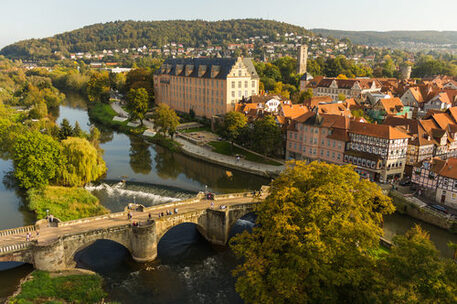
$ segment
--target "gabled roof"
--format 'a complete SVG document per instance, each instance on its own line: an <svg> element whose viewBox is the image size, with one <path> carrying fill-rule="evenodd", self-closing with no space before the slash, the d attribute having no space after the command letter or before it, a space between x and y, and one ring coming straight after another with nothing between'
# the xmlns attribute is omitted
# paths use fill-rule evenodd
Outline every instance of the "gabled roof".
<svg viewBox="0 0 457 304"><path fill-rule="evenodd" d="M407 90L412 94L412 95L418 103L423 103L424 101L424 99L420 90L418 87L412 87Z"/></svg>
<svg viewBox="0 0 457 304"><path fill-rule="evenodd" d="M404 106L400 99L401 98L395 97L393 98L385 99L381 99L378 101L379 105L383 108L387 115L392 115L402 111Z"/></svg>
<svg viewBox="0 0 457 304"><path fill-rule="evenodd" d="M285 117L288 118L293 119L298 117L308 112L309 112L308 108L305 106L299 104L295 104L289 105L283 104L282 107L282 111Z"/></svg>
<svg viewBox="0 0 457 304"><path fill-rule="evenodd" d="M353 88L355 84L359 85L361 89L368 89L372 87L373 83L374 83L376 87L381 88L381 84L376 79L364 78L341 79L336 78L324 78L319 82L318 87L330 87L334 81L335 82L336 82L338 88L343 89L349 89Z"/></svg>
<svg viewBox="0 0 457 304"><path fill-rule="evenodd" d="M309 108L313 108L320 104L321 103L329 103L333 101L332 97L328 96L315 96L311 98L304 101L304 105L308 106Z"/></svg>
<svg viewBox="0 0 457 304"><path fill-rule="evenodd" d="M411 138L406 132L406 130L397 127L393 127L388 125L382 125L367 123L355 122L351 122L349 132L351 133L376 137L387 139L400 139Z"/></svg>
<svg viewBox="0 0 457 304"><path fill-rule="evenodd" d="M440 171L439 170L439 175L450 178L455 179L457 179L457 158L450 158L446 160L444 165Z"/></svg>
<svg viewBox="0 0 457 304"><path fill-rule="evenodd" d="M165 60L160 69L158 69L154 74L167 74L177 76L182 76L199 78L203 78L226 79L236 62L238 58L171 58ZM240 58L246 67L251 77L255 79L259 78L251 59L249 58ZM186 76L186 66L193 68L190 74ZM212 75L211 71L213 68L217 72L216 76ZM199 71L203 71L203 75L199 75Z"/></svg>

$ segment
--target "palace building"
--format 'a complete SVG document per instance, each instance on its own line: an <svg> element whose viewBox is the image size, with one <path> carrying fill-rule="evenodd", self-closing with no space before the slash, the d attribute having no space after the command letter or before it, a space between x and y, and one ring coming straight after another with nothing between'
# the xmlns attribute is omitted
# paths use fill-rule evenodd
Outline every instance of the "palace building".
<svg viewBox="0 0 457 304"><path fill-rule="evenodd" d="M155 99L157 103L164 103L179 112L189 113L192 109L196 115L202 117L211 117L215 115L223 115L228 112L233 111L236 103L253 95L257 95L259 91L259 78L251 59L239 57L237 58L189 58L167 59L158 70L154 74L154 83Z"/></svg>

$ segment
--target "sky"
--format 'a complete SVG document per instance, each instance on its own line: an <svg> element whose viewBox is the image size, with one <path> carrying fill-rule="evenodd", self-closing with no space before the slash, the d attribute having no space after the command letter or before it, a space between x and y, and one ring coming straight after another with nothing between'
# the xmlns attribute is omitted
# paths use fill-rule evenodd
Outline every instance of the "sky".
<svg viewBox="0 0 457 304"><path fill-rule="evenodd" d="M241 18L256 18L271 19L311 28L324 28L346 30L374 30L378 31L399 30L457 30L457 19L454 14L457 9L457 0L442 0L438 2L431 0L281 0L230 0L226 1L210 0L75 0L0 0L0 48L14 42L25 39L46 37L96 23L120 20L159 20L182 19L191 20L195 19L214 20Z"/></svg>

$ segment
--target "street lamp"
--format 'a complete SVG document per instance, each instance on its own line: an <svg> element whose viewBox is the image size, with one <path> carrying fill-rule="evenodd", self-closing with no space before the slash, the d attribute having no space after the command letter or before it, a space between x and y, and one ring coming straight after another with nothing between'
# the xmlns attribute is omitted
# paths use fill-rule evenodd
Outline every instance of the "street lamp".
<svg viewBox="0 0 457 304"><path fill-rule="evenodd" d="M208 187L209 186L205 185L205 193L208 193Z"/></svg>
<svg viewBox="0 0 457 304"><path fill-rule="evenodd" d="M48 219L49 215L49 209L46 209L46 212L47 216L46 216Z"/></svg>

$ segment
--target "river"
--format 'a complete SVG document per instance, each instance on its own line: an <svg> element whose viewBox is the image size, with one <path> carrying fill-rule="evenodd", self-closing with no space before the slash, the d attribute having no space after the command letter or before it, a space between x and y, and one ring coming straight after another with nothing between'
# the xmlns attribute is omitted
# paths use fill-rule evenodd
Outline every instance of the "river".
<svg viewBox="0 0 457 304"><path fill-rule="evenodd" d="M111 241L99 241L77 254L75 259L80 267L91 269L101 274L105 279L105 287L111 300L123 303L243 303L235 291L231 272L236 265L236 261L230 249L213 247L201 237L193 224L183 224L172 229L163 237L158 247L158 259L152 263L140 264L134 262L125 248ZM101 144L108 169L106 177L100 182L88 187L100 200L103 205L113 211L121 211L127 203L133 201L147 205L159 204L176 198L180 199L192 196L205 189L219 193L234 192L257 189L262 185L269 183L266 179L249 174L230 170L187 157L178 153L171 153L138 137L130 136L101 128ZM9 160L0 160L0 174L4 183L0 183L0 230L34 223L34 216L24 208L22 195L14 186L10 177L13 163ZM404 232L418 222L430 233L433 240L444 256L451 256L452 252L446 245L448 241L457 242L457 236L435 227L398 214L385 217L384 228L387 239L395 234ZM72 125L78 121L82 129L88 131L90 126L85 101L77 96L69 96L57 114L59 123L66 117ZM33 270L29 264L5 270L18 265L9 263L0 263L0 291L0 301L14 291L20 279ZM233 229L233 233L252 228L253 217L248 215L245 219L239 220ZM119 183L124 178L126 183Z"/></svg>

